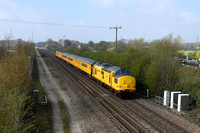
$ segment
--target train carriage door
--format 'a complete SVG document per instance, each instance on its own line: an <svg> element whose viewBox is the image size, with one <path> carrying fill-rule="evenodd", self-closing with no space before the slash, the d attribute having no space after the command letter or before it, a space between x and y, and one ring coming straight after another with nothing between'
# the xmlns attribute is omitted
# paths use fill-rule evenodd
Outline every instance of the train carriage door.
<svg viewBox="0 0 200 133"><path fill-rule="evenodd" d="M91 65L91 76L93 73L93 65Z"/></svg>
<svg viewBox="0 0 200 133"><path fill-rule="evenodd" d="M104 71L101 71L102 77L103 80L104 78Z"/></svg>
<svg viewBox="0 0 200 133"><path fill-rule="evenodd" d="M116 78L114 78L114 82L116 86L118 83L118 79Z"/></svg>
<svg viewBox="0 0 200 133"><path fill-rule="evenodd" d="M109 83L111 83L111 76L109 74Z"/></svg>

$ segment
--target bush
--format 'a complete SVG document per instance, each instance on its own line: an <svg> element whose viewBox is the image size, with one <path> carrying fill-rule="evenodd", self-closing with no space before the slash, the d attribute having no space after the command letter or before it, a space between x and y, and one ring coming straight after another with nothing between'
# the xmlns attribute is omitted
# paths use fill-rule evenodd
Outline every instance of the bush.
<svg viewBox="0 0 200 133"><path fill-rule="evenodd" d="M34 46L28 45L30 46L26 46L26 44L19 44L16 50L17 52L10 55L4 56L6 57L1 60L0 67L0 120L0 132L30 132L33 130L34 126L33 121L29 120L29 118L26 118L30 109L30 103L27 102L29 97L28 98L28 94L30 91L30 86L29 67L29 63L28 56L34 56ZM26 52L29 51L30 53Z"/></svg>
<svg viewBox="0 0 200 133"><path fill-rule="evenodd" d="M182 91L184 93L186 93L190 95L190 104L192 105L196 104L197 107L200 107L200 89L199 91L200 85L200 74L199 70L197 70L189 68L182 68L179 74L179 82L177 82L176 87L176 89Z"/></svg>

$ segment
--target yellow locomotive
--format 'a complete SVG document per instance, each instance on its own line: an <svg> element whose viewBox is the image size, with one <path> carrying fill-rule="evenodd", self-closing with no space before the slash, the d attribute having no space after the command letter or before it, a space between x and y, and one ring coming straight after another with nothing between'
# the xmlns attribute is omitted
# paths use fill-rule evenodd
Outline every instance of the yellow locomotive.
<svg viewBox="0 0 200 133"><path fill-rule="evenodd" d="M100 84L103 86L104 86L109 90L115 94L120 97L122 97L127 94L129 94L134 95L136 90L136 81L134 77L132 75L130 71L124 68L110 64L96 61L94 60L67 53L59 52L61 51L56 51L56 56L61 59L69 63L73 66L79 69L88 75L93 78Z"/></svg>

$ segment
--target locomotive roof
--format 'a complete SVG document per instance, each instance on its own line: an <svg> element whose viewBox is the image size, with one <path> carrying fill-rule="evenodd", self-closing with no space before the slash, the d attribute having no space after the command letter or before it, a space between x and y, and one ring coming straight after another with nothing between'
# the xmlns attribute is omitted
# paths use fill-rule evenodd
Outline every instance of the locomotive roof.
<svg viewBox="0 0 200 133"><path fill-rule="evenodd" d="M99 63L94 64L100 67L104 68L111 71L116 71L120 69L121 67L113 65L114 64L105 63L101 62L97 62Z"/></svg>

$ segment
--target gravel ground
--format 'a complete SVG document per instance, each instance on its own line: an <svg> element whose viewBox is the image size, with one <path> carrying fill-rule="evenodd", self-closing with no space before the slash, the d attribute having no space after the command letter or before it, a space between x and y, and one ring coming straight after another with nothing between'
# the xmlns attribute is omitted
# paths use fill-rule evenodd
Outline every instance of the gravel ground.
<svg viewBox="0 0 200 133"><path fill-rule="evenodd" d="M64 75L62 71L56 69L50 62L46 61L48 67L50 71L54 76L51 77L51 85L54 86L59 83L62 88L58 87L55 88L54 91L59 94L66 106L70 116L70 132L98 132L96 133L103 132L107 133L110 132L120 132L115 126L106 114L94 103L92 99L85 94L85 93L81 91L81 86L74 84L71 79L65 75Z"/></svg>
<svg viewBox="0 0 200 133"><path fill-rule="evenodd" d="M55 86L53 86L49 83L51 83L50 74L44 62L40 57L39 55L39 58L37 58L39 73L40 77L40 81L47 95L48 99L50 99L52 105L53 119L53 132L56 133L64 133L63 125L61 117L60 109L56 94L54 93L53 88L55 88ZM38 51L37 54L39 54Z"/></svg>
<svg viewBox="0 0 200 133"><path fill-rule="evenodd" d="M165 107L161 106L150 100L138 99L136 100L139 102L150 109L158 113L164 117L170 120L183 128L188 130L188 132L193 133L200 133L200 127L197 125L188 120L172 111L172 110Z"/></svg>

